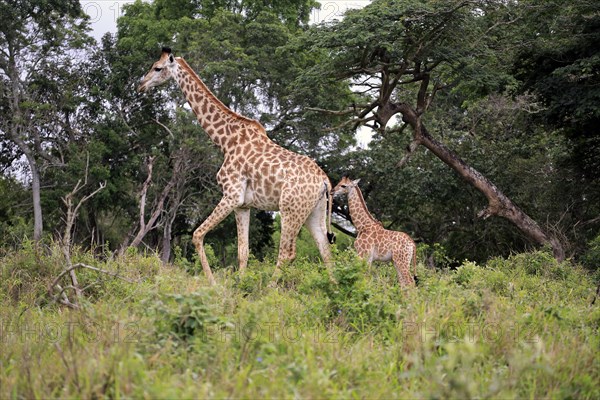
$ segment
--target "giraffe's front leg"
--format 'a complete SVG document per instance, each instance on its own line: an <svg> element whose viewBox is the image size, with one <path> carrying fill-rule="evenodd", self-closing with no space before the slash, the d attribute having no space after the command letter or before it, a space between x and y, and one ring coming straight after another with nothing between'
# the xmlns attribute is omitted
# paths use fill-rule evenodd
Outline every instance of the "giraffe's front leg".
<svg viewBox="0 0 600 400"><path fill-rule="evenodd" d="M240 273L244 272L247 266L249 253L249 229L250 213L250 209L242 208L236 208L235 211L236 223L237 227L238 249L238 255L239 269Z"/></svg>
<svg viewBox="0 0 600 400"><path fill-rule="evenodd" d="M364 235L359 232L358 236L354 243L354 247L356 251L358 256L362 259L366 261L368 269L370 272L372 264L374 260L375 250L373 245L372 245L366 240Z"/></svg>
<svg viewBox="0 0 600 400"><path fill-rule="evenodd" d="M203 245L203 241L206 234L210 231L228 215L229 215L236 205L236 200L229 197L223 197L217 206L203 223L194 231L192 240L200 257L201 264L205 274L211 285L216 283L208 262Z"/></svg>

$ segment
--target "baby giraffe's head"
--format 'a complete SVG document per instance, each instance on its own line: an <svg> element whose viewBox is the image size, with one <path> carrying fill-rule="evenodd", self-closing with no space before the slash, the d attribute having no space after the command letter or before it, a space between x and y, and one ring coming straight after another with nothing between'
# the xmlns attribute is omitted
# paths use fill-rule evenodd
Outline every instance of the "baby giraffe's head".
<svg viewBox="0 0 600 400"><path fill-rule="evenodd" d="M360 179L352 181L348 176L344 176L338 184L334 187L332 191L332 195L335 199L345 195L349 194L353 187L357 187L358 183L359 183Z"/></svg>

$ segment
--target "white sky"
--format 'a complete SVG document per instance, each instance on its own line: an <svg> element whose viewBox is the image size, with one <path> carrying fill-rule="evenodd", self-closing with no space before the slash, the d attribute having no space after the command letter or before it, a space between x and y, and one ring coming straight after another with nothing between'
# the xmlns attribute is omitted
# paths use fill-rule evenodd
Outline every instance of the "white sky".
<svg viewBox="0 0 600 400"><path fill-rule="evenodd" d="M116 32L116 21L122 12L123 5L134 2L131 0L92 0L94 1L81 0L80 2L84 11L90 16L93 30L93 36L98 39L107 32ZM316 23L340 19L344 12L349 9L354 9L361 8L370 3L370 0L320 0L321 8L318 10L313 10L311 17L311 22Z"/></svg>

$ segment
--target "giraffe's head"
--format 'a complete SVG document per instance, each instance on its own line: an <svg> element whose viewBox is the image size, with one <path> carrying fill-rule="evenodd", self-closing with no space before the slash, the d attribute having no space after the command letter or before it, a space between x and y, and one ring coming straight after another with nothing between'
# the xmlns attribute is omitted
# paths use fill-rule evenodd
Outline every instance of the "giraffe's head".
<svg viewBox="0 0 600 400"><path fill-rule="evenodd" d="M350 192L352 188L357 187L358 183L359 183L360 179L352 180L348 177L344 176L338 184L334 187L332 191L332 195L334 198L338 198L344 195L346 195Z"/></svg>
<svg viewBox="0 0 600 400"><path fill-rule="evenodd" d="M172 77L177 64L174 57L171 53L171 49L169 48L163 47L161 55L158 61L153 64L150 70L141 80L141 82L137 90L140 92L144 92L163 83Z"/></svg>

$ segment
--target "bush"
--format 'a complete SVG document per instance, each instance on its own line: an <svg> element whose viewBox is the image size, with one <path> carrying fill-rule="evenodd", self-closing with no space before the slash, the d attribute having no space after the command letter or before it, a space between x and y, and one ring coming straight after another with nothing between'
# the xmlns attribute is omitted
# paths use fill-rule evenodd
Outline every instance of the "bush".
<svg viewBox="0 0 600 400"><path fill-rule="evenodd" d="M268 287L275 263L253 261L243 276L228 269L216 271L217 286L209 288L203 276L190 276L183 266L163 266L157 256L131 252L121 259L100 262L87 253L75 254L71 257L138 280L133 284L104 276L94 291L94 296L76 311L55 307L41 307L34 294L39 289L45 294L45 285L22 278L48 279L62 268L59 252L47 251L36 259L30 248L4 258L0 268L13 274L0 282L0 338L3 345L0 360L3 370L0 397L63 398L121 398L225 398L304 397L315 398L600 398L598 358L600 307L589 305L595 288L589 273L568 263L557 263L536 252L494 259L481 266L465 260L456 270L420 269L421 284L415 289L400 290L392 264L374 265L371 269L350 250L336 255L332 268L338 284L332 283L324 266L305 257L285 268L277 287ZM22 286L18 303L8 295L18 280ZM80 274L86 285L97 281L97 275Z"/></svg>
<svg viewBox="0 0 600 400"><path fill-rule="evenodd" d="M48 288L54 279L64 268L64 258L57 245L54 245L48 248L37 246L32 241L24 240L22 250L18 251L14 251L5 256L0 264L1 287L4 294L15 303L23 302L30 303L45 303L48 299Z"/></svg>
<svg viewBox="0 0 600 400"><path fill-rule="evenodd" d="M466 262L458 267L454 272L454 276L453 281L458 284L466 287L470 282L473 278L477 272L479 268L475 263L470 262Z"/></svg>
<svg viewBox="0 0 600 400"><path fill-rule="evenodd" d="M379 328L378 324L388 321L395 321L396 307L391 299L391 292L397 293L396 290L387 291L383 290L377 290L377 285L369 279L366 262L356 256L353 249L340 254L333 267L333 275L337 283L332 282L324 268L319 274L311 276L298 290L302 293L309 294L322 293L327 300L326 314L328 319L327 323L331 322L345 329L362 333ZM393 279L394 284L398 281Z"/></svg>
<svg viewBox="0 0 600 400"><path fill-rule="evenodd" d="M581 258L581 262L583 266L587 269L591 271L600 272L600 234L597 237L589 242L587 247L588 247L584 254Z"/></svg>
<svg viewBox="0 0 600 400"><path fill-rule="evenodd" d="M207 331L210 327L227 322L223 318L218 316L217 311L214 306L214 300L211 293L207 290L202 290L187 294L177 294L167 295L162 299L156 302L153 307L156 312L156 319L158 326L157 332L160 338L173 338L184 341L196 336L206 339Z"/></svg>

